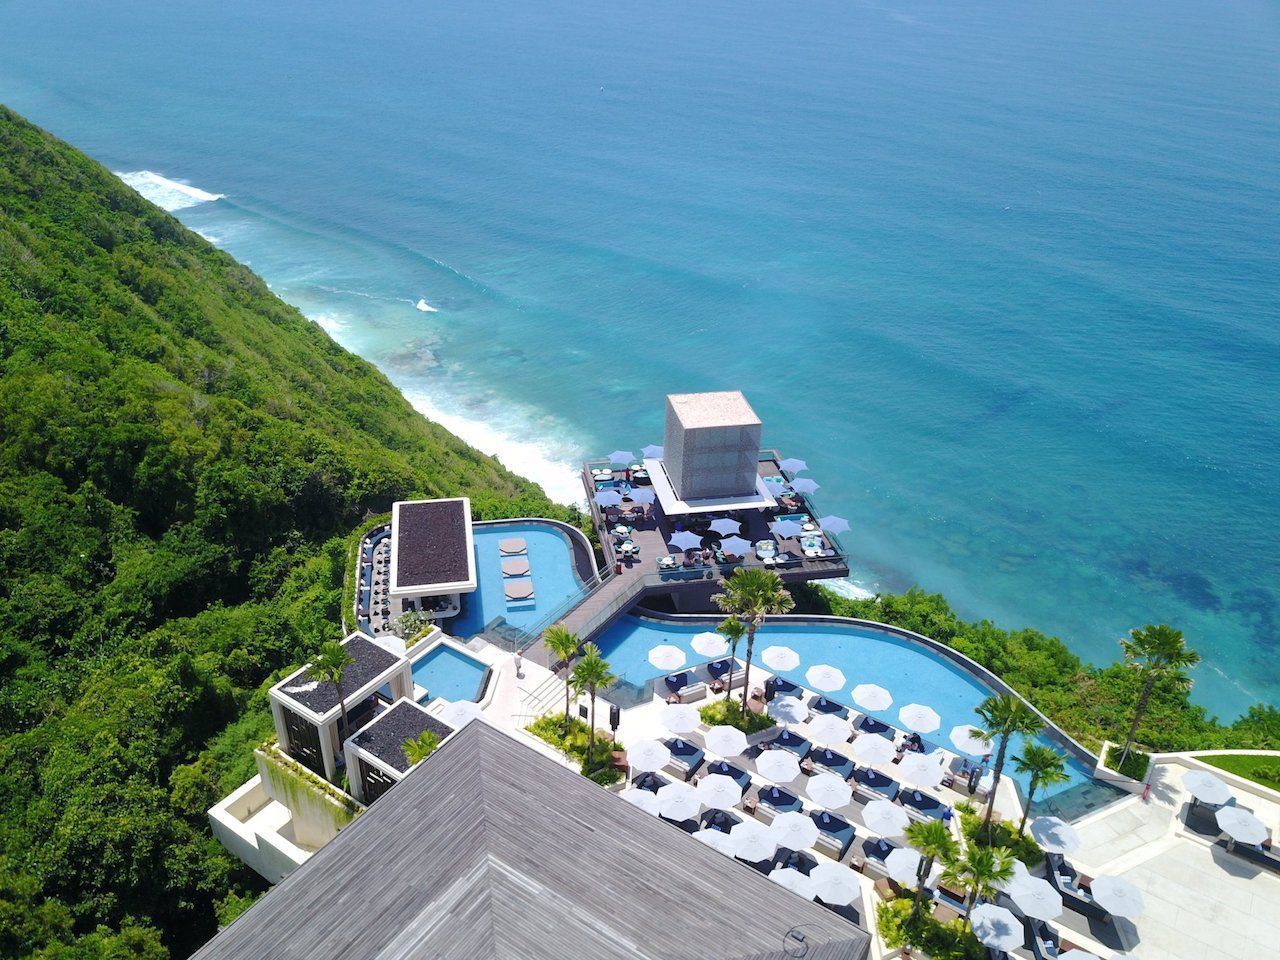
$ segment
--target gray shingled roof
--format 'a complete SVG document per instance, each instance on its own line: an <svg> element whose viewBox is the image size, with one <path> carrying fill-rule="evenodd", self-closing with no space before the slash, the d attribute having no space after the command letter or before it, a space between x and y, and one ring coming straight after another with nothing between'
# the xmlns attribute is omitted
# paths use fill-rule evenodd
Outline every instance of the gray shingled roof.
<svg viewBox="0 0 1280 960"><path fill-rule="evenodd" d="M352 708L351 697L355 691L395 665L402 659L378 644L360 635L354 635L342 644L355 661L345 672L343 679L343 688L348 708ZM280 693L321 715L338 705L337 687L327 681L311 686L314 682L307 673L303 673L293 680L280 686Z"/></svg>
<svg viewBox="0 0 1280 960"><path fill-rule="evenodd" d="M454 730L407 700L400 700L382 715L362 729L353 739L357 745L403 774L409 767L404 751L404 742L416 738L424 732L430 730L442 740Z"/></svg>
<svg viewBox="0 0 1280 960"><path fill-rule="evenodd" d="M461 500L403 502L398 508L396 530L396 587L455 583L467 580L470 573L470 547L466 535L466 503Z"/></svg>
<svg viewBox="0 0 1280 960"><path fill-rule="evenodd" d="M803 928L813 960L865 960L869 946L868 934L823 908L777 886L756 871L718 853L479 720L466 726L320 851L195 955L202 960L269 956L275 960L478 958L537 960L701 957L710 960L782 956L783 938L790 928Z"/></svg>

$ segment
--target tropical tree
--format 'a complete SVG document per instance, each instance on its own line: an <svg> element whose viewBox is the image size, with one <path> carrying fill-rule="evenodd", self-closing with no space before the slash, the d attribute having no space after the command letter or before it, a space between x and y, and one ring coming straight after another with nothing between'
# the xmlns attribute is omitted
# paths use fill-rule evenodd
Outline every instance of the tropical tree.
<svg viewBox="0 0 1280 960"><path fill-rule="evenodd" d="M1006 847L989 847L978 844L969 844L964 853L946 862L942 874L943 881L966 892L966 907L965 926L969 925L969 917L979 898L992 898L999 886L1013 877L1013 853Z"/></svg>
<svg viewBox="0 0 1280 960"><path fill-rule="evenodd" d="M917 874L917 886L912 908L913 919L918 915L922 905L927 881L936 860L941 860L945 863L955 859L959 852L959 846L948 825L940 820L930 819L922 822L914 822L908 826L904 832L906 839L922 858Z"/></svg>
<svg viewBox="0 0 1280 960"><path fill-rule="evenodd" d="M1117 768L1123 767L1130 751L1156 683L1163 682L1180 691L1187 691L1193 683L1186 671L1197 664L1201 658L1197 652L1186 647L1182 632L1165 624L1148 625L1130 630L1130 638L1121 640L1125 663L1138 669L1143 681L1142 690Z"/></svg>
<svg viewBox="0 0 1280 960"><path fill-rule="evenodd" d="M564 732L568 733L570 719L571 669L571 661L578 651L580 644L579 637L562 624L556 624L546 629L543 635L543 641L547 648L555 657L556 661L564 664L565 678Z"/></svg>
<svg viewBox="0 0 1280 960"><path fill-rule="evenodd" d="M727 640L729 644L730 671L728 675L731 681L736 658L736 652L738 644L745 633L746 629L742 622L734 617L727 617L717 626L717 632ZM728 703L732 688L732 682L726 682L725 698Z"/></svg>
<svg viewBox="0 0 1280 960"><path fill-rule="evenodd" d="M990 824L993 816L996 793L1001 779L1010 737L1015 734L1032 735L1042 730L1042 722L1037 714L1018 697L1012 694L1003 694L989 697L980 704L976 711L983 723L983 731L989 739L998 739L998 745L992 785L983 822L983 835L989 837Z"/></svg>
<svg viewBox="0 0 1280 960"><path fill-rule="evenodd" d="M734 616L744 623L746 632L746 646L744 676L744 693L742 701L742 715L745 719L747 708L747 694L756 633L768 616L784 614L793 609L794 601L776 572L758 567L740 567L723 582L724 592L711 597L721 610Z"/></svg>
<svg viewBox="0 0 1280 960"><path fill-rule="evenodd" d="M348 668L355 663L354 658L339 641L329 641L324 643L307 668L307 675L313 680L332 683L336 688L340 711L340 740L346 742L348 721L343 688L343 679Z"/></svg>
<svg viewBox="0 0 1280 960"><path fill-rule="evenodd" d="M576 692L588 694L590 703L590 724L587 755L587 765L589 768L594 761L594 752L596 721L596 701L598 689L607 687L616 681L617 677L610 673L609 666L594 643L589 643L585 646L583 656L574 667L570 678Z"/></svg>
<svg viewBox="0 0 1280 960"><path fill-rule="evenodd" d="M1014 765L1018 773L1030 776L1025 805L1017 833L1018 838L1023 835L1030 811L1031 802L1036 790L1040 787L1066 782L1069 778L1065 768L1065 758L1063 754L1044 744L1029 742L1024 747L1022 753L1014 757Z"/></svg>
<svg viewBox="0 0 1280 960"><path fill-rule="evenodd" d="M403 745L404 753L407 761L411 767L425 759L439 746L440 738L433 731L425 730L417 737L406 740Z"/></svg>

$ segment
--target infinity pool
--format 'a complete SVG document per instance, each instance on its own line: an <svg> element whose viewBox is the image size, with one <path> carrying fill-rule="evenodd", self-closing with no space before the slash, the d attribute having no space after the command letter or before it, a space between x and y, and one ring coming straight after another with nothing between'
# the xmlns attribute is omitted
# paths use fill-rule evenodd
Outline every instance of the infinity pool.
<svg viewBox="0 0 1280 960"><path fill-rule="evenodd" d="M546 617L584 589L575 565L573 545L564 531L552 524L529 522L478 524L473 528L478 589L461 597L461 612L442 626L449 634L462 638L469 638L483 631L489 623L500 617L521 630L526 630L542 623ZM507 604L499 543L507 538L524 538L527 546L527 555L534 594L532 601Z"/></svg>
<svg viewBox="0 0 1280 960"><path fill-rule="evenodd" d="M421 704L439 698L451 701L475 700L479 698L488 668L484 663L444 643L439 643L412 665L412 676L415 687L415 697Z"/></svg>
<svg viewBox="0 0 1280 960"><path fill-rule="evenodd" d="M974 709L994 691L953 662L903 638L886 632L842 624L788 622L765 625L756 637L754 672L764 649L775 644L789 647L800 656L799 666L780 675L805 687L805 673L812 665L829 664L841 670L846 676L846 687L827 696L853 707L850 695L854 684L875 683L887 689L895 699L891 708L871 714L888 724L900 726L898 708L912 701L932 707L943 719L939 730L927 737L949 749L949 731L957 725L974 722ZM689 641L696 634L714 627L714 621L673 622L645 619L628 615L616 622L596 641L613 672L637 687L668 673L655 668L648 662L648 650L660 643L672 643L685 649L691 666L708 660L693 651ZM1090 769L1068 754L1068 782L1038 792L1033 809L1075 819L1123 795L1114 787L1092 780ZM1025 796L1026 778L1019 778L1006 763L1006 774L1013 778ZM1009 757L1021 752L1021 737L1010 742Z"/></svg>

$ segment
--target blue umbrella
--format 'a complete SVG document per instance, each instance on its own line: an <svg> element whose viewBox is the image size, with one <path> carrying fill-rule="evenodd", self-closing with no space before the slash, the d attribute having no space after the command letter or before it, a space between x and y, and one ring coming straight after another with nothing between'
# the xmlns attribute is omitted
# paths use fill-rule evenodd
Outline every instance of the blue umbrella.
<svg viewBox="0 0 1280 960"><path fill-rule="evenodd" d="M597 505L602 506L616 506L620 504L623 498L621 492L611 489L596 492L594 499Z"/></svg>
<svg viewBox="0 0 1280 960"><path fill-rule="evenodd" d="M648 445L642 448L642 453L644 458L661 458L664 454L664 447L660 445Z"/></svg>
<svg viewBox="0 0 1280 960"><path fill-rule="evenodd" d="M783 538L799 536L803 529L801 524L791 520L779 520L771 523L770 528L773 533L776 537Z"/></svg>
<svg viewBox="0 0 1280 960"><path fill-rule="evenodd" d="M803 471L807 469L807 464L804 460L796 458L788 458L781 461L779 464L780 469L789 473L794 474Z"/></svg>
<svg viewBox="0 0 1280 960"><path fill-rule="evenodd" d="M636 503L643 504L651 504L655 501L656 495L652 489L645 487L638 487L633 489L628 493L627 498Z"/></svg>
<svg viewBox="0 0 1280 960"><path fill-rule="evenodd" d="M727 518L717 518L710 523L710 529L717 533L724 534L736 534L740 532L741 526L740 522Z"/></svg>
<svg viewBox="0 0 1280 960"><path fill-rule="evenodd" d="M668 541L670 545L682 550L690 549L700 547L702 543L702 538L697 534L690 531L677 531Z"/></svg>
<svg viewBox="0 0 1280 960"><path fill-rule="evenodd" d="M806 478L799 478L792 481L791 486L794 491L801 493L814 493L820 486L816 481Z"/></svg>
<svg viewBox="0 0 1280 960"><path fill-rule="evenodd" d="M635 457L633 451L619 449L614 451L609 454L610 463L622 464L626 465L634 461Z"/></svg>
<svg viewBox="0 0 1280 960"><path fill-rule="evenodd" d="M739 536L731 536L721 540L721 549L726 553L736 556L745 556L752 546L750 541Z"/></svg>
<svg viewBox="0 0 1280 960"><path fill-rule="evenodd" d="M824 532L831 534L837 534L848 531L850 528L848 521L841 517L833 515L828 515L819 519L818 524Z"/></svg>

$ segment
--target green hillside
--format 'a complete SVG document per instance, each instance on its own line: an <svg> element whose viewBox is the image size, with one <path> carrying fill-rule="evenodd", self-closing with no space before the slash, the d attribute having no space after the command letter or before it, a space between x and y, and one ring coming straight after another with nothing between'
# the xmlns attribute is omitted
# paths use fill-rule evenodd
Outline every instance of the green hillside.
<svg viewBox="0 0 1280 960"><path fill-rule="evenodd" d="M204 808L248 773L246 746L264 733L263 682L338 632L345 535L366 516L407 495L470 494L479 516L562 514L539 490L418 415L383 376L270 293L260 278L127 188L101 166L0 106L0 957L185 956L261 886L211 839Z"/></svg>

